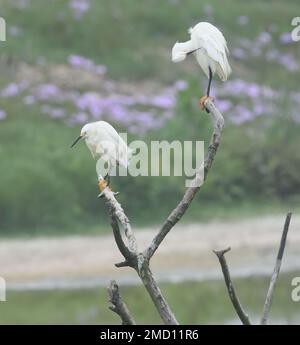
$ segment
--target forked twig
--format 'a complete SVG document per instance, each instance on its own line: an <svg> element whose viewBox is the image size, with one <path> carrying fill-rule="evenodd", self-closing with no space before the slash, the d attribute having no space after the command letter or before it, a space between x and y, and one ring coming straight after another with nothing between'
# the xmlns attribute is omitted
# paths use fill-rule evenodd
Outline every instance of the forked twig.
<svg viewBox="0 0 300 345"><path fill-rule="evenodd" d="M222 270L224 277L225 282L231 302L232 302L233 306L237 313L241 321L244 325L250 325L251 323L248 316L243 309L243 308L236 293L235 289L233 285L228 266L225 257L225 253L226 253L232 249L230 247L226 248L226 249L218 251L213 251L217 256L219 260Z"/></svg>
<svg viewBox="0 0 300 345"><path fill-rule="evenodd" d="M109 297L109 301L111 304L108 308L117 314L118 314L122 321L123 326L124 325L135 325L136 323L130 314L130 313L127 306L123 301L119 291L119 287L116 281L112 281L111 280L110 285L108 288Z"/></svg>

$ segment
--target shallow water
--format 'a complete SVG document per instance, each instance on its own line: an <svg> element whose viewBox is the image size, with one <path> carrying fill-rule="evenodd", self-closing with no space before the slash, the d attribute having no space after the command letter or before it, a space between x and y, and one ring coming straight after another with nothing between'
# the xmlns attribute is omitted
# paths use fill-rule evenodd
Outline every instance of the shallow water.
<svg viewBox="0 0 300 345"><path fill-rule="evenodd" d="M7 294L7 302L1 303L0 324L104 324L119 323L118 319L108 308L108 299L106 289L102 286L90 288L13 291L9 290ZM206 281L189 281L178 283L160 283L161 288L180 323L185 324L240 324L228 297L227 291L223 280L208 280ZM270 314L270 324L300 324L300 302L293 302L291 298L291 279L300 272L296 272L281 275L276 288L273 303ZM270 277L256 276L247 277L234 279L234 284L240 299L252 322L258 324L260 317ZM159 318L150 300L142 286L128 285L121 284L121 292L124 299L135 318L137 322L142 324L161 323Z"/></svg>

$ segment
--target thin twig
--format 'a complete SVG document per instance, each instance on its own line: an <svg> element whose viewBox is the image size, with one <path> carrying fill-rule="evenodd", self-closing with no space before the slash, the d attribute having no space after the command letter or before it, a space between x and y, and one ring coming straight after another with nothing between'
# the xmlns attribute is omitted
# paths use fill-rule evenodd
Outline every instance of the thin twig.
<svg viewBox="0 0 300 345"><path fill-rule="evenodd" d="M267 323L268 317L272 302L274 292L276 284L279 274L282 260L286 243L287 236L289 228L291 218L292 214L291 212L288 212L286 218L283 230L279 248L276 261L275 266L270 282L264 305L262 318L261 321L261 325L266 325Z"/></svg>
<svg viewBox="0 0 300 345"><path fill-rule="evenodd" d="M158 233L154 238L149 246L145 251L145 255L149 260L158 248L161 243L169 232L182 217L192 202L196 194L205 180L214 160L220 141L222 133L224 126L224 119L222 115L219 110L215 107L214 103L209 100L205 102L205 106L208 110L209 114L212 118L214 127L209 146L207 154L204 161L204 167L202 166L198 169L190 187L186 190L184 195L182 199L172 212L170 214L162 226ZM204 179L203 176L203 168L204 170Z"/></svg>
<svg viewBox="0 0 300 345"><path fill-rule="evenodd" d="M226 248L226 249L218 251L213 251L217 256L219 260L222 270L224 277L225 282L229 295L229 296L234 308L236 311L241 321L244 325L249 325L251 324L248 316L243 309L243 308L239 300L235 291L235 289L232 282L229 270L225 257L225 253L227 253L231 249L230 247Z"/></svg>
<svg viewBox="0 0 300 345"><path fill-rule="evenodd" d="M135 325L136 323L130 314L130 313L127 306L123 301L119 291L119 287L116 281L111 281L109 288L108 286L108 290L111 306L110 304L109 309L118 314L122 321L123 326L124 325Z"/></svg>

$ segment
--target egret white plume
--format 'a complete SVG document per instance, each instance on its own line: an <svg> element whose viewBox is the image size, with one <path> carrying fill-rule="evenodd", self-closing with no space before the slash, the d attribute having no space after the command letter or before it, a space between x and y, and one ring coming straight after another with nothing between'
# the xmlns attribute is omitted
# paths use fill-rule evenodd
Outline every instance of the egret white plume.
<svg viewBox="0 0 300 345"><path fill-rule="evenodd" d="M231 72L231 68L229 64L227 55L229 54L226 41L221 31L210 23L206 22L201 22L189 30L189 32L191 39L185 42L176 42L172 50L172 62L181 62L190 54L194 55L201 68L209 80L206 97L209 97L212 76L216 73L222 81L226 81Z"/></svg>
<svg viewBox="0 0 300 345"><path fill-rule="evenodd" d="M109 177L113 168L119 165L125 168L127 168L129 164L129 161L132 155L132 150L129 148L124 140L112 126L108 123L104 121L98 121L84 125L81 131L80 135L71 146L72 148L82 137L85 141L87 146L92 154L93 158L97 160L96 169L99 179L103 177L104 172L100 170L103 165L98 161L102 160L107 163L108 166L107 173Z"/></svg>
<svg viewBox="0 0 300 345"><path fill-rule="evenodd" d="M189 33L191 36L190 40L182 43L176 42L172 51L172 58L173 62L179 62L184 60L188 54L193 54L196 58L197 61L207 77L209 78L209 66L213 74L217 73L221 80L225 82L232 71L227 58L228 50L226 41L221 31L210 23L206 22L200 22L194 27L189 29Z"/></svg>

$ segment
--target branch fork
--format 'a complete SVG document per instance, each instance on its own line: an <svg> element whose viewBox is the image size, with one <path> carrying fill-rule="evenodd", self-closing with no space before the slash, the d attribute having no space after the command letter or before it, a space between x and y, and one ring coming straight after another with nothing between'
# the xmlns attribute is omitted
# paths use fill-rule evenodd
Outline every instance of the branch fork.
<svg viewBox="0 0 300 345"><path fill-rule="evenodd" d="M124 267L128 266L135 269L151 298L164 324L171 325L177 325L178 323L166 300L159 288L150 268L150 260L168 233L182 217L190 205L203 183L203 178L202 169L204 169L204 181L211 167L219 145L224 125L224 118L220 112L213 103L211 99L207 99L204 104L211 117L213 124L213 130L207 154L203 164L204 166L199 167L192 182L192 186L187 188L182 199L168 217L157 234L147 248L142 253L138 249L137 242L131 227L130 222L119 202L117 201L113 192L108 188L103 188L101 195L106 202L115 240L119 250L125 260L116 264L116 267Z"/></svg>

